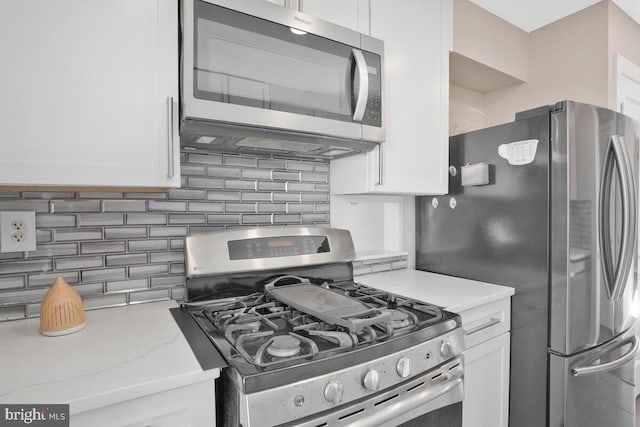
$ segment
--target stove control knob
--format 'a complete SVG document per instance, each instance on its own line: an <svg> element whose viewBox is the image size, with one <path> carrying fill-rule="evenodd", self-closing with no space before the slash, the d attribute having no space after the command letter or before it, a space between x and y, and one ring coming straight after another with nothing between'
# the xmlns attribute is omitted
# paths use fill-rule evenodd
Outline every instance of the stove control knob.
<svg viewBox="0 0 640 427"><path fill-rule="evenodd" d="M343 384L339 381L335 380L331 380L330 382L326 384L324 391L324 396L326 400L333 404L338 404L342 401L343 397L344 388Z"/></svg>
<svg viewBox="0 0 640 427"><path fill-rule="evenodd" d="M363 379L362 384L365 389L372 391L378 390L380 386L380 376L378 372L374 369L369 369L366 373Z"/></svg>
<svg viewBox="0 0 640 427"><path fill-rule="evenodd" d="M411 361L408 357L403 357L398 360L398 361L396 365L396 371L399 376L403 378L406 378L410 376L411 372Z"/></svg>
<svg viewBox="0 0 640 427"><path fill-rule="evenodd" d="M451 358L453 355L453 348L451 343L447 340L441 343L440 349L440 353L443 357L447 358Z"/></svg>

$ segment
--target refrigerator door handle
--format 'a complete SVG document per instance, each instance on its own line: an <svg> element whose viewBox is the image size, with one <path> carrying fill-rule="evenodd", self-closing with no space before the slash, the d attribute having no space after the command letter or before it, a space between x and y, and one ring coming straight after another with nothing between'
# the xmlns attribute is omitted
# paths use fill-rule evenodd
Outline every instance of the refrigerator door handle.
<svg viewBox="0 0 640 427"><path fill-rule="evenodd" d="M615 281L614 274L613 259L611 243L610 218L611 187L614 169L614 156L612 148L612 140L610 139L606 149L602 172L601 176L599 204L600 220L598 226L601 260L606 290L609 298L611 298ZM621 172L618 168L619 178Z"/></svg>
<svg viewBox="0 0 640 427"><path fill-rule="evenodd" d="M604 163L600 187L599 207L600 211L600 222L599 226L601 257L608 296L613 300L621 298L626 287L627 277L633 262L633 255L635 246L636 222L637 218L636 203L636 191L633 170L627 150L622 137L615 135L610 137ZM611 243L612 239L610 228L611 220L610 216L611 188L614 164L620 184L622 212L621 239L616 265L614 269Z"/></svg>
<svg viewBox="0 0 640 427"><path fill-rule="evenodd" d="M632 342L632 346L629 352L617 359L612 361L596 365L590 365L593 360L586 364L585 366L572 368L571 372L574 377L588 375L609 371L619 367L634 359L640 347L640 343L635 335L633 336L623 341L612 349L610 350L615 350L623 346ZM602 358L601 354L598 358Z"/></svg>
<svg viewBox="0 0 640 427"><path fill-rule="evenodd" d="M635 242L637 213L636 206L636 191L632 166L628 152L623 137L615 135L610 137L619 171L621 192L622 194L622 227L621 232L620 255L616 266L612 299L617 300L621 298L624 293L626 287L628 274L633 264L633 258Z"/></svg>

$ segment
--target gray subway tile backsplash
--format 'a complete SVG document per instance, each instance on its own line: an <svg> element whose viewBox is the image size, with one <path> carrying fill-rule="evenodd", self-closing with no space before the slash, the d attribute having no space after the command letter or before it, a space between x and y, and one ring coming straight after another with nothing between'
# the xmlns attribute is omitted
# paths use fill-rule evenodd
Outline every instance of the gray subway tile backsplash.
<svg viewBox="0 0 640 427"><path fill-rule="evenodd" d="M126 221L127 225L151 225L166 224L167 220L166 215L160 214L141 214L132 213L126 215Z"/></svg>
<svg viewBox="0 0 640 427"><path fill-rule="evenodd" d="M72 215L36 215L36 227L38 228L42 227L46 228L51 227L75 227L76 223L76 217Z"/></svg>
<svg viewBox="0 0 640 427"><path fill-rule="evenodd" d="M121 266L143 264L147 264L148 260L148 256L147 253L129 253L131 254L117 255L106 255L106 266Z"/></svg>
<svg viewBox="0 0 640 427"><path fill-rule="evenodd" d="M25 280L23 276L8 276L4 277L0 277L0 291L8 289L24 288L25 284Z"/></svg>
<svg viewBox="0 0 640 427"><path fill-rule="evenodd" d="M189 177L187 180L188 186L193 188L214 189L218 189L223 188L223 179L209 178Z"/></svg>
<svg viewBox="0 0 640 427"><path fill-rule="evenodd" d="M95 282L100 281L111 280L126 279L126 272L125 268L109 268L107 269L89 270L85 270L81 272L81 278L82 282Z"/></svg>
<svg viewBox="0 0 640 427"><path fill-rule="evenodd" d="M187 227L182 226L180 227L154 227L150 229L150 237L186 237L188 231Z"/></svg>
<svg viewBox="0 0 640 427"><path fill-rule="evenodd" d="M25 313L25 308L24 304L19 306L0 307L0 321L12 320L25 318L26 314Z"/></svg>
<svg viewBox="0 0 640 427"><path fill-rule="evenodd" d="M157 193L125 192L114 193L108 192L31 191L0 192L0 210L36 210L37 249L29 253L3 254L0 258L0 321L39 316L41 299L59 275L75 287L83 298L85 307L89 309L165 299L184 299L186 295L186 281L183 250L185 236L194 233L224 230L229 228L268 225L329 225L329 162L259 156L184 151L182 155L182 188Z"/></svg>
<svg viewBox="0 0 640 427"><path fill-rule="evenodd" d="M103 255L96 255L94 256L65 257L60 258L56 257L55 260L55 270L81 270L86 268L103 267Z"/></svg>
<svg viewBox="0 0 640 427"><path fill-rule="evenodd" d="M225 203L201 202L189 202L188 208L189 212L215 212L219 213L224 212L225 207Z"/></svg>
<svg viewBox="0 0 640 427"><path fill-rule="evenodd" d="M206 196L206 190L193 190L177 189L169 191L169 199L174 200L205 200Z"/></svg>
<svg viewBox="0 0 640 427"><path fill-rule="evenodd" d="M60 230L54 230L55 241L60 242L72 241L91 240L98 240L102 239L103 234L101 229L64 229Z"/></svg>
<svg viewBox="0 0 640 427"><path fill-rule="evenodd" d="M209 177L226 178L240 178L242 174L241 169L237 168L223 167L212 166L207 168L206 173Z"/></svg>
<svg viewBox="0 0 640 427"><path fill-rule="evenodd" d="M171 212L185 212L186 210L187 203L183 201L177 202L179 201L172 201L168 202L162 201L149 201L149 211L158 212L156 211Z"/></svg>
<svg viewBox="0 0 640 427"><path fill-rule="evenodd" d="M138 251L161 250L165 250L169 248L167 239L155 239L153 240L133 240L128 242L128 250L132 252Z"/></svg>
<svg viewBox="0 0 640 427"><path fill-rule="evenodd" d="M156 289L154 290L141 291L135 292L131 292L129 295L129 303L136 303L147 302L170 299L170 289Z"/></svg>
<svg viewBox="0 0 640 427"><path fill-rule="evenodd" d="M122 228L105 228L104 233L105 239L118 239L141 238L145 238L148 236L146 227L124 227Z"/></svg>
<svg viewBox="0 0 640 427"><path fill-rule="evenodd" d="M101 212L101 200L52 200L53 206L55 212Z"/></svg>
<svg viewBox="0 0 640 427"><path fill-rule="evenodd" d="M103 214L81 214L77 215L77 225L81 227L86 226L103 226L124 225L124 214L105 213Z"/></svg>
<svg viewBox="0 0 640 427"><path fill-rule="evenodd" d="M106 282L106 292L109 293L137 290L144 289L148 288L148 279L135 279L133 280L112 281Z"/></svg>
<svg viewBox="0 0 640 427"><path fill-rule="evenodd" d="M256 157L250 156L223 155L223 164L226 166L237 166L245 168L256 168L258 160Z"/></svg>
<svg viewBox="0 0 640 427"><path fill-rule="evenodd" d="M0 262L0 278L7 274L27 273L34 272L47 272L53 270L53 264L51 258L45 258L45 259L22 261L14 261L12 260ZM0 304L2 301L1 296L0 298Z"/></svg>
<svg viewBox="0 0 640 427"><path fill-rule="evenodd" d="M105 241L107 242L102 242L80 243L81 251L82 254L97 254L117 252L125 252L125 242L115 242Z"/></svg>
<svg viewBox="0 0 640 427"><path fill-rule="evenodd" d="M146 201L142 200L106 200L102 202L102 206L103 212L146 212Z"/></svg>
<svg viewBox="0 0 640 427"><path fill-rule="evenodd" d="M79 271L67 272L63 272L57 271L53 273L45 273L29 275L27 276L28 280L28 287L41 287L45 286L50 287L58 276L62 276L68 284L73 284L79 282Z"/></svg>
<svg viewBox="0 0 640 427"><path fill-rule="evenodd" d="M187 153L189 163L203 164L214 165L222 165L222 156L220 155L207 153L203 154L191 153ZM183 164L184 167L184 161Z"/></svg>
<svg viewBox="0 0 640 427"><path fill-rule="evenodd" d="M224 202L229 201L241 201L241 193L238 191L207 191L207 200L212 201Z"/></svg>
<svg viewBox="0 0 640 427"><path fill-rule="evenodd" d="M162 265L153 265L137 266L129 267L129 277L151 277L159 275L164 275L168 274L169 270L169 264L164 264Z"/></svg>

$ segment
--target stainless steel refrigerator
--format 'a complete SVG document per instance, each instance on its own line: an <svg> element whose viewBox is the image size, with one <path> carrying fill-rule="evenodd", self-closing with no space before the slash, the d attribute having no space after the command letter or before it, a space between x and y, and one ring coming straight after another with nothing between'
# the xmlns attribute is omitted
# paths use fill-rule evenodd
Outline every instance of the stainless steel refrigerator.
<svg viewBox="0 0 640 427"><path fill-rule="evenodd" d="M514 122L451 137L449 191L446 196L417 197L417 244L416 263L418 269L515 287L515 294L512 299L509 421L511 427L618 427L635 426L634 384L634 359L639 347L634 332L635 311L631 304L636 291L637 259L637 199L640 126L628 117L606 109L564 100L554 105L518 113Z"/></svg>

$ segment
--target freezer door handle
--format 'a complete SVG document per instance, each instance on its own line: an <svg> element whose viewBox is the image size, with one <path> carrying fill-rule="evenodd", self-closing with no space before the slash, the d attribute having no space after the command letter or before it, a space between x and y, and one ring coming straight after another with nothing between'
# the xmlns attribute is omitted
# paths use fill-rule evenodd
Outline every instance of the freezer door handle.
<svg viewBox="0 0 640 427"><path fill-rule="evenodd" d="M594 361L593 359L588 363L585 366L572 368L571 372L574 377L594 374L609 371L624 365L635 358L636 355L640 346L640 343L635 335L623 341L612 349L611 348L610 352L630 343L633 343L630 351L618 359L608 362L596 365L590 365ZM598 359L602 357L601 354Z"/></svg>
<svg viewBox="0 0 640 427"><path fill-rule="evenodd" d="M632 164L623 137L615 135L611 137L613 151L615 154L619 169L622 170L621 188L622 196L622 227L621 234L620 255L615 277L612 299L616 300L621 298L624 293L626 287L628 274L633 264L633 257L635 244L637 212L636 207L636 190Z"/></svg>
<svg viewBox="0 0 640 427"><path fill-rule="evenodd" d="M620 299L624 293L629 272L632 265L635 242L637 213L636 208L636 191L632 165L622 137L615 135L610 137L601 177L599 207L600 213L599 234L603 268L607 291L610 299ZM613 263L610 209L611 211L611 193L614 163L620 185L622 211L621 238L617 260L615 267Z"/></svg>

